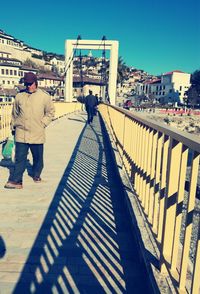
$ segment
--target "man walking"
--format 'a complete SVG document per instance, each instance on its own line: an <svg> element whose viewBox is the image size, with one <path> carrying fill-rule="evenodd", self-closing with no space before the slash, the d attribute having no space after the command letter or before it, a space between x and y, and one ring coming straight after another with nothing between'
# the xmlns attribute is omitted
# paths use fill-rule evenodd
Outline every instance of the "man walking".
<svg viewBox="0 0 200 294"><path fill-rule="evenodd" d="M85 98L85 105L88 117L87 121L89 124L93 121L94 111L95 113L95 108L97 105L97 100L95 96L94 96L92 91L90 89L89 91L89 96L88 94Z"/></svg>
<svg viewBox="0 0 200 294"><path fill-rule="evenodd" d="M26 88L25 90L17 94L13 105L11 125L15 133L16 150L15 151L15 164L14 169L4 187L10 189L19 189L23 188L22 181L23 183L23 174L25 170L28 152L30 148L33 158L32 174L34 182L38 183L42 181L40 176L43 168L43 145L45 141L45 127L51 122L54 117L55 110L49 94L39 89L36 75L31 72L29 72L24 75L24 84Z"/></svg>

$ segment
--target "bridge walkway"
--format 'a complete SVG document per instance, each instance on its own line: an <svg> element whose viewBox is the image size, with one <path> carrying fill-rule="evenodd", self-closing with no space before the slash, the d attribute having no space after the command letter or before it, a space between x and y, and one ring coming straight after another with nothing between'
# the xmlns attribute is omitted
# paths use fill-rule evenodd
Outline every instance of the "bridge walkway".
<svg viewBox="0 0 200 294"><path fill-rule="evenodd" d="M27 165L27 170L24 176L24 188L20 190L7 190L2 187L7 179L11 166L1 159L0 174L0 216L1 222L0 237L0 294L47 293L132 293L152 293L149 283L145 267L139 253L138 247L124 201L122 187L111 155L111 151L98 116L96 116L92 125L86 125L86 114L83 113L69 115L54 121L47 129L47 141L45 145L45 166L42 176L43 182L39 184L34 183L28 173L31 163L31 158Z"/></svg>

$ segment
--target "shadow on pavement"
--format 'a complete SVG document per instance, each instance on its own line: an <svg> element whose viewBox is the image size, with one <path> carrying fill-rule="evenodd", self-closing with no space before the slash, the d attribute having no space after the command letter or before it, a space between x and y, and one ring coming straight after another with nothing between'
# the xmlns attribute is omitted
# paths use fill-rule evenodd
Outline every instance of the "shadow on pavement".
<svg viewBox="0 0 200 294"><path fill-rule="evenodd" d="M6 252L6 246L4 241L1 235L0 238L0 258L3 258L5 256Z"/></svg>
<svg viewBox="0 0 200 294"><path fill-rule="evenodd" d="M121 191L121 185L115 173L116 167L109 150L109 146L105 144L101 126L97 117L93 124L85 126L80 136L69 163L61 179L48 211L45 217L23 269L13 294L26 293L94 293L151 293L146 273L138 252L138 248L132 233L129 220Z"/></svg>

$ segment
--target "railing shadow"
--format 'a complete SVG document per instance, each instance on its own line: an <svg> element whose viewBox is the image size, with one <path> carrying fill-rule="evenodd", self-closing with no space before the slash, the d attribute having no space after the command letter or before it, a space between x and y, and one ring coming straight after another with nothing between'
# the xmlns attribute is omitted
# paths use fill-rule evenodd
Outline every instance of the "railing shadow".
<svg viewBox="0 0 200 294"><path fill-rule="evenodd" d="M0 238L0 258L3 258L5 256L6 252L6 246L4 241L1 235Z"/></svg>
<svg viewBox="0 0 200 294"><path fill-rule="evenodd" d="M109 151L109 147L105 144L98 118L96 118L93 126L85 125L69 162L58 186L48 211L34 243L13 293L17 294L27 293L135 293L150 293L145 271L137 250L137 246L131 232L129 220L126 216L126 210L122 196L120 183L115 178L115 166Z"/></svg>

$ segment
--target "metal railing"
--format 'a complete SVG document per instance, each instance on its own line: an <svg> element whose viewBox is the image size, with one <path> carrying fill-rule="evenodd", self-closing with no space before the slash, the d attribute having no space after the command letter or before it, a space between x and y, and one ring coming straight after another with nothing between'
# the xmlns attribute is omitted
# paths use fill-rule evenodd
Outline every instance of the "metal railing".
<svg viewBox="0 0 200 294"><path fill-rule="evenodd" d="M177 131L164 125L155 123L144 116L136 115L117 107L101 104L98 109L111 132L122 159L123 163L147 220L150 226L158 246L160 254L160 268L161 272L168 272L178 292L199 293L200 289L200 214L199 185L200 177L199 168L200 140L189 134Z"/></svg>
<svg viewBox="0 0 200 294"><path fill-rule="evenodd" d="M0 143L6 141L10 134L10 127L11 117L12 107L12 103L0 103ZM55 107L55 118L58 118L69 113L75 112L76 111L81 110L82 105L81 103L71 102L56 102L54 103Z"/></svg>
<svg viewBox="0 0 200 294"><path fill-rule="evenodd" d="M10 134L10 123L11 119L12 103L0 103L0 143L6 140Z"/></svg>

